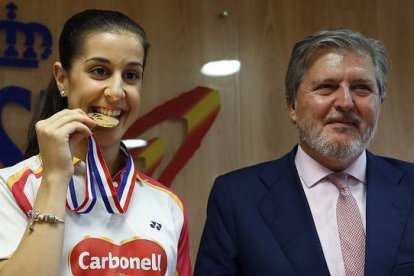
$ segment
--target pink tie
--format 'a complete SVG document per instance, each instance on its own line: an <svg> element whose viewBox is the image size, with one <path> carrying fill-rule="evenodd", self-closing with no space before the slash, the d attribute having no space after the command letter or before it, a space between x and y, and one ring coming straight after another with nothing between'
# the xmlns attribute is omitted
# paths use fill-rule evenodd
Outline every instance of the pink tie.
<svg viewBox="0 0 414 276"><path fill-rule="evenodd" d="M347 185L348 175L344 173L334 173L328 176L329 180L339 189L339 194L336 211L337 213L337 222L339 235L345 270L347 276L359 276L364 275L365 255L365 234L361 217L357 204Z"/></svg>

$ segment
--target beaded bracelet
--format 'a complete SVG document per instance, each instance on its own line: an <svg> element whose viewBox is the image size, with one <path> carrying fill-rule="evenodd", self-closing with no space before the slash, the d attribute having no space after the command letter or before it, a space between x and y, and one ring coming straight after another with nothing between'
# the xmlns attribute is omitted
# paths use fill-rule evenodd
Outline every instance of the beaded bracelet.
<svg viewBox="0 0 414 276"><path fill-rule="evenodd" d="M48 214L44 214L33 210L29 210L27 214L28 214L30 225L29 224L29 229L32 231L34 231L34 225L37 223L35 222L41 221L49 223L64 223L64 220L56 216Z"/></svg>

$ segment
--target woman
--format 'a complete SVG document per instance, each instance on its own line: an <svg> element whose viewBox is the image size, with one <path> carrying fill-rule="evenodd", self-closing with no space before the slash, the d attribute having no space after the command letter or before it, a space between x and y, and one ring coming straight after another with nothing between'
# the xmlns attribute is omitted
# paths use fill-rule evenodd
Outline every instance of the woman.
<svg viewBox="0 0 414 276"><path fill-rule="evenodd" d="M144 31L139 25L123 14L114 11L88 10L75 15L65 23L59 42L59 61L54 64L54 78L47 92L45 101L31 138L27 152L33 156L12 167L0 170L0 221L4 224L0 228L0 275L176 275L191 275L186 215L181 200L173 193L155 181L136 172L132 159L122 144L121 139L128 128L138 117L143 74L149 45ZM107 119L115 124L101 125L94 117Z"/></svg>

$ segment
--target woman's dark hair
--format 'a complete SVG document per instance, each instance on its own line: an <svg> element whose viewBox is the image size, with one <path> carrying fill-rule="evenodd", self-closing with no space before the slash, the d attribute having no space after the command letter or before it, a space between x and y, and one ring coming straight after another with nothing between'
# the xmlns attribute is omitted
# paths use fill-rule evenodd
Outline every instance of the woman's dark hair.
<svg viewBox="0 0 414 276"><path fill-rule="evenodd" d="M145 68L147 54L149 49L149 43L144 29L138 24L123 13L115 11L90 9L76 14L67 20L63 27L59 40L59 58L64 70L69 72L75 58L82 53L83 47L88 35L95 33L109 32L110 33L122 33L126 32L136 34L141 41L144 51L143 67ZM29 126L28 135L28 144L25 153L25 159L39 153L39 148L35 128L35 124L40 120L46 119L58 112L68 107L67 98L61 97L54 78L53 77L46 91L41 97L40 103L35 113Z"/></svg>

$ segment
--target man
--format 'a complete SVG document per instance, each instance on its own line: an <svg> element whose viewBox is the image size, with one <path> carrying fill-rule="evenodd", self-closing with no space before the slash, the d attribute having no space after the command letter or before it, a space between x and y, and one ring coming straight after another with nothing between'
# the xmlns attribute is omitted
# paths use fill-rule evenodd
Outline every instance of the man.
<svg viewBox="0 0 414 276"><path fill-rule="evenodd" d="M289 153L280 159L231 172L217 178L210 195L207 218L200 246L195 269L195 275L362 275L414 275L414 165L405 162L373 155L366 150L377 128L381 104L385 97L387 62L386 52L381 43L348 29L335 29L316 32L294 46L286 76L286 95L292 121L297 127L299 135L299 144Z"/></svg>

